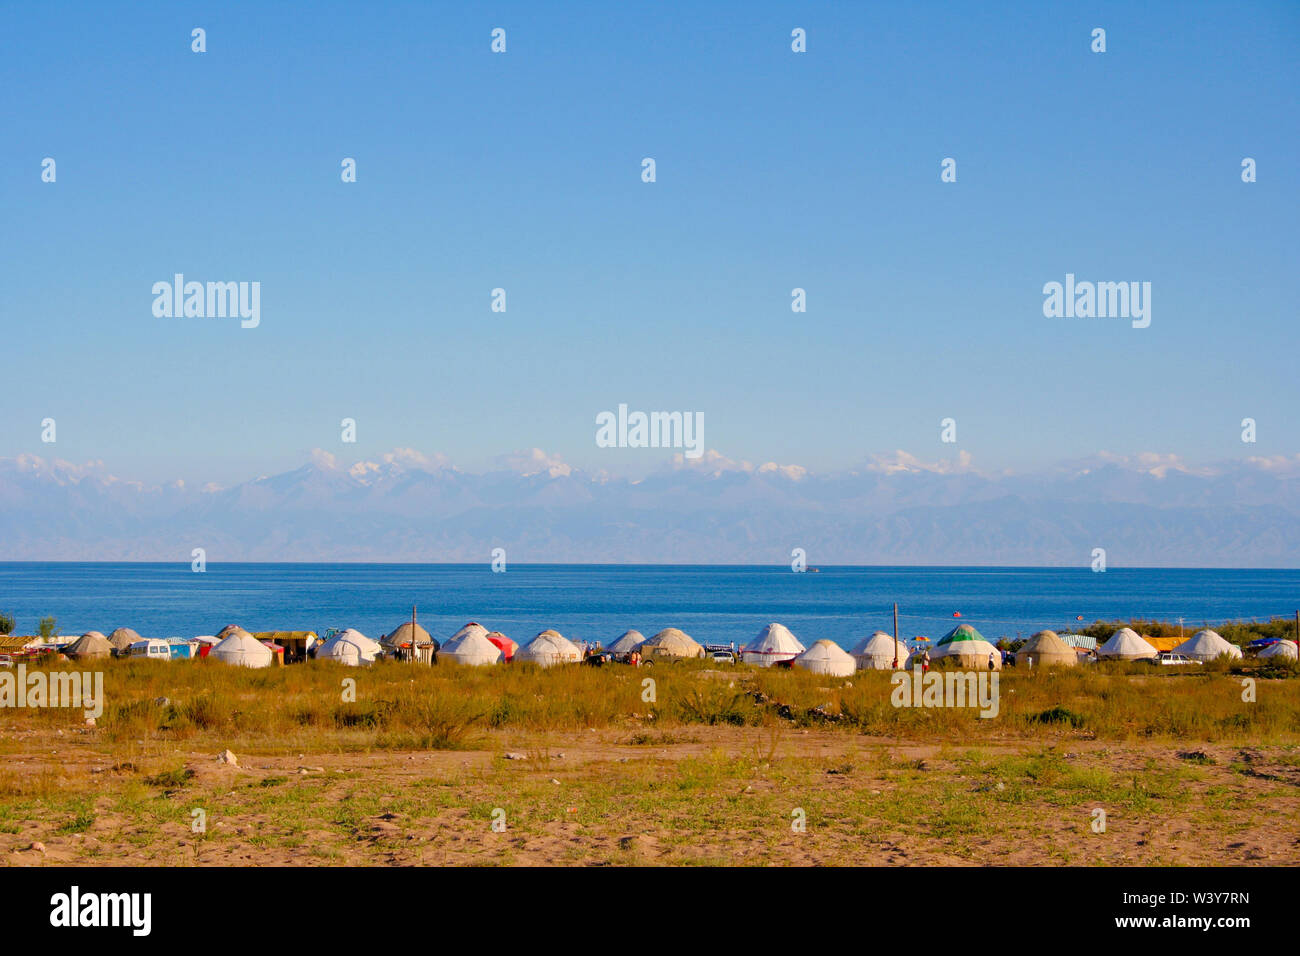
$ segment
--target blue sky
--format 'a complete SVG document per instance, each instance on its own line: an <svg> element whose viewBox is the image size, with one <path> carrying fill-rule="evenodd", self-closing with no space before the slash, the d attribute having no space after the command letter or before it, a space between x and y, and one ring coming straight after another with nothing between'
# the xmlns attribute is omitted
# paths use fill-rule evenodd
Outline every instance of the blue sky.
<svg viewBox="0 0 1300 956"><path fill-rule="evenodd" d="M479 469L503 452L537 446L585 468L652 468L667 452L596 448L595 414L618 406L703 412L706 444L732 457L836 470L899 448L935 460L967 451L980 467L1025 469L1098 451L1175 453L1193 461L1300 451L1297 303L1300 9L1296 4L775 4L521 4L11 5L1 10L0 291L0 454L100 460L123 477L225 482L297 467L316 446L355 459L407 445ZM262 325L245 331L234 320L154 318L151 285L178 272L192 279L261 281ZM1152 326L1136 331L1123 319L1045 319L1041 287L1070 271L1082 279L1152 282ZM957 418L959 444L940 444L939 420ZM358 444L339 443L341 418L358 420ZM40 421L58 420L58 445L40 443ZM1259 444L1241 443L1239 422L1258 420ZM791 288L807 289L808 313L790 313ZM492 28L507 29L508 53L489 52ZM340 183L342 158L358 160L358 183ZM190 52L190 29L206 28L208 53ZM808 53L790 52L792 28L808 30ZM940 183L942 158L958 160L958 182ZM492 288L507 289L508 312L489 312ZM1257 160L1259 182L1241 183L1240 161ZM1107 53L1090 52L1090 31L1107 29ZM640 182L644 156L656 158L658 182ZM57 183L39 180L45 156L57 159Z"/></svg>

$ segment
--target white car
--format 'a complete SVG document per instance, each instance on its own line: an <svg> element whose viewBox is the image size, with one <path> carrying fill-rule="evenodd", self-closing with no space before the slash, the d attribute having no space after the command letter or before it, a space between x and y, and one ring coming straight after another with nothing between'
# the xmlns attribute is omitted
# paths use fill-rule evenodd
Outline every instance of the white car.
<svg viewBox="0 0 1300 956"><path fill-rule="evenodd" d="M1152 662L1161 665L1167 665L1174 666L1178 665L1199 664L1204 663L1196 659L1188 657L1184 655L1172 652L1161 652Z"/></svg>

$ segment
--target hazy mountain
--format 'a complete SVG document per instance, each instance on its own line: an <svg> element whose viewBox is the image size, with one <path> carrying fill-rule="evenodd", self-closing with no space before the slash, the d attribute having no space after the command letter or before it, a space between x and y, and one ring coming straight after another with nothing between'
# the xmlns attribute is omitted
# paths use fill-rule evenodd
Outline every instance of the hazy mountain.
<svg viewBox="0 0 1300 956"><path fill-rule="evenodd" d="M1253 460L1197 469L1154 454L1127 461L1106 456L1028 475L987 475L960 465L926 465L901 452L848 473L815 476L796 466L748 465L711 453L696 463L680 460L640 480L586 474L536 450L505 459L499 470L474 475L406 450L345 467L323 452L298 469L224 488L146 485L116 478L95 465L78 466L26 456L0 460L0 560L189 560L192 548L203 547L209 561L489 561L494 547L505 547L510 562L789 563L792 548L805 548L810 564L930 564L1089 565L1093 548L1105 548L1110 566L1294 567L1300 565L1300 459Z"/></svg>

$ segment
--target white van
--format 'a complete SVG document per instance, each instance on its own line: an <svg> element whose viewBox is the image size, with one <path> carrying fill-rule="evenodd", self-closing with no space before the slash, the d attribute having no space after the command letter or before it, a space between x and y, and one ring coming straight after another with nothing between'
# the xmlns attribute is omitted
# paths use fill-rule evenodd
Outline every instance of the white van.
<svg viewBox="0 0 1300 956"><path fill-rule="evenodd" d="M166 641L158 639L147 639L130 644L128 650L128 656L132 658L145 658L159 660L171 660L170 646Z"/></svg>

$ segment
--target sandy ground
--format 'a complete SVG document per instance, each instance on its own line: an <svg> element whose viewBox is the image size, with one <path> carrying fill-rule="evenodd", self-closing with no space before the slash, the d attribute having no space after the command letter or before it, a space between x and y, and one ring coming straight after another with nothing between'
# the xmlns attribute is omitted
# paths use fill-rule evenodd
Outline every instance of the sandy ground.
<svg viewBox="0 0 1300 956"><path fill-rule="evenodd" d="M875 739L837 731L787 731L778 736L754 728L690 727L650 742L632 743L626 731L488 735L462 751L326 753L267 756L238 754L238 767L219 762L215 749L142 749L124 756L87 737L34 730L11 742L4 764L9 791L0 798L0 858L12 865L90 865L719 864L1300 865L1300 758L1296 747L1196 746L1191 752L1163 742L1101 743L1070 737L966 747ZM194 833L195 809L203 811L205 831Z"/></svg>

